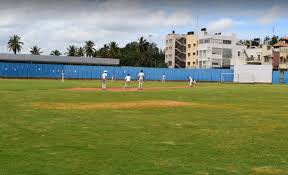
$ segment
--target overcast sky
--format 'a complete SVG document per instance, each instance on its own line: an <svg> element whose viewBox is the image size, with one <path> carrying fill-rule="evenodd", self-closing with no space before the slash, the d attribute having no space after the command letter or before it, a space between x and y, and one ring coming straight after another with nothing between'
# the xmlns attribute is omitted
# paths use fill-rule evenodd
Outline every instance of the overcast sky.
<svg viewBox="0 0 288 175"><path fill-rule="evenodd" d="M281 36L288 35L288 19L286 14L288 7L288 1L284 0L213 0L212 2L208 0L146 0L48 0L0 0L0 52L8 52L7 43L9 37L15 34L19 35L25 43L24 51L21 53L28 53L30 47L36 45L42 48L45 54L49 54L51 50L57 49L64 53L67 47L72 44L80 46L87 40L91 40L95 42L97 48L102 47L104 43L115 41L122 46L143 36L163 47L165 35L173 30L179 33L185 33L189 31L195 31L197 27L197 15L199 18L199 28L206 27L212 32L236 33L239 39L247 39L257 37L262 37L273 34L273 26L275 29L275 34Z"/></svg>

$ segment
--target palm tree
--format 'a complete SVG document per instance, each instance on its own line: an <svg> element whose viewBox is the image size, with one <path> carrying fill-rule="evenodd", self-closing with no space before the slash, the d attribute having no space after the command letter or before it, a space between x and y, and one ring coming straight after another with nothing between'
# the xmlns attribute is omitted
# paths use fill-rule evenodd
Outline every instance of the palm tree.
<svg viewBox="0 0 288 175"><path fill-rule="evenodd" d="M85 55L85 51L83 47L79 47L77 51L77 56L82 57L86 56Z"/></svg>
<svg viewBox="0 0 288 175"><path fill-rule="evenodd" d="M21 38L17 35L12 36L14 37L10 37L10 38L7 44L8 44L8 47L9 51L13 51L14 54L17 54L17 52L21 52L21 51L23 47L21 47L25 44L22 42L21 43Z"/></svg>
<svg viewBox="0 0 288 175"><path fill-rule="evenodd" d="M148 49L149 43L146 39L143 38L145 37L140 37L138 41L138 49L140 53L141 57L138 61L138 66L140 66L141 62L144 62L145 60L145 55Z"/></svg>
<svg viewBox="0 0 288 175"><path fill-rule="evenodd" d="M84 48L86 53L87 58L88 57L92 57L94 54L95 50L94 45L95 47L95 43L91 41L86 41L85 44Z"/></svg>
<svg viewBox="0 0 288 175"><path fill-rule="evenodd" d="M120 53L120 50L117 43L113 41L114 42L111 42L108 44L109 50L108 56L112 58L116 58L119 57Z"/></svg>
<svg viewBox="0 0 288 175"><path fill-rule="evenodd" d="M51 51L50 55L53 56L61 56L63 54L58 50L54 50L52 51Z"/></svg>
<svg viewBox="0 0 288 175"><path fill-rule="evenodd" d="M77 56L77 47L73 45L72 45L67 48L67 52L66 55L69 56Z"/></svg>
<svg viewBox="0 0 288 175"><path fill-rule="evenodd" d="M97 51L95 52L94 57L100 56L103 57L109 57L109 46L107 44L103 44L105 45Z"/></svg>
<svg viewBox="0 0 288 175"><path fill-rule="evenodd" d="M41 55L39 54L44 53L40 50L42 49L37 46L33 46L30 51L31 54L34 55Z"/></svg>

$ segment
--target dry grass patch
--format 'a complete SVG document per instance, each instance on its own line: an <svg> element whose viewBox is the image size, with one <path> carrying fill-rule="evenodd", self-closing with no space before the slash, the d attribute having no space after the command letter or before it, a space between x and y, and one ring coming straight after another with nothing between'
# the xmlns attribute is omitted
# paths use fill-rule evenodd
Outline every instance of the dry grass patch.
<svg viewBox="0 0 288 175"><path fill-rule="evenodd" d="M193 104L186 102L177 101L159 100L151 100L147 101L143 101L125 102L114 102L94 103L41 103L33 104L33 107L39 109L47 109L66 110L70 110L75 109L79 110L98 109L133 109L154 108L168 108L175 107L190 106Z"/></svg>
<svg viewBox="0 0 288 175"><path fill-rule="evenodd" d="M255 168L253 169L251 174L249 175L285 175L286 173L283 169L279 169L270 167L257 167L259 168Z"/></svg>

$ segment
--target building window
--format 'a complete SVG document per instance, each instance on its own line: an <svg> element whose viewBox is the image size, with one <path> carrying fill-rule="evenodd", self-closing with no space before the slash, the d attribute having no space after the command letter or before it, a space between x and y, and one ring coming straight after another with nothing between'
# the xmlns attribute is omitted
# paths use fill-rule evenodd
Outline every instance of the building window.
<svg viewBox="0 0 288 175"><path fill-rule="evenodd" d="M190 66L190 62L187 62L187 65Z"/></svg>
<svg viewBox="0 0 288 175"><path fill-rule="evenodd" d="M194 55L197 53L193 52L193 56Z"/></svg>
<svg viewBox="0 0 288 175"><path fill-rule="evenodd" d="M188 44L188 48L191 48L191 44Z"/></svg>
<svg viewBox="0 0 288 175"><path fill-rule="evenodd" d="M193 65L195 65L195 61L194 60Z"/></svg>
<svg viewBox="0 0 288 175"><path fill-rule="evenodd" d="M190 57L191 53L188 53L188 57Z"/></svg>
<svg viewBox="0 0 288 175"><path fill-rule="evenodd" d="M193 46L196 46L196 43L193 43Z"/></svg>
<svg viewBox="0 0 288 175"><path fill-rule="evenodd" d="M263 61L268 62L269 62L269 57L265 56L264 58L266 59Z"/></svg>
<svg viewBox="0 0 288 175"><path fill-rule="evenodd" d="M168 40L166 40L166 43L168 43Z"/></svg>
<svg viewBox="0 0 288 175"><path fill-rule="evenodd" d="M260 60L260 55L258 55L258 60Z"/></svg>
<svg viewBox="0 0 288 175"><path fill-rule="evenodd" d="M240 56L240 51L238 51L238 56Z"/></svg>
<svg viewBox="0 0 288 175"><path fill-rule="evenodd" d="M168 61L168 66L172 66L172 61Z"/></svg>
<svg viewBox="0 0 288 175"><path fill-rule="evenodd" d="M231 40L223 40L223 44L231 44L232 43Z"/></svg>
<svg viewBox="0 0 288 175"><path fill-rule="evenodd" d="M198 54L198 49L197 51L197 56Z"/></svg>
<svg viewBox="0 0 288 175"><path fill-rule="evenodd" d="M213 46L212 50L212 54L221 55L222 53L222 49L220 48L214 48Z"/></svg>

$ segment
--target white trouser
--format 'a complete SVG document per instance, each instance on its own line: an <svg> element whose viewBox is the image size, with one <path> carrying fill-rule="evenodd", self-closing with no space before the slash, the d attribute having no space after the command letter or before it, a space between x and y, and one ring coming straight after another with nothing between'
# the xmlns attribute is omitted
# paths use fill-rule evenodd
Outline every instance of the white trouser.
<svg viewBox="0 0 288 175"><path fill-rule="evenodd" d="M130 87L130 81L125 81L125 88Z"/></svg>
<svg viewBox="0 0 288 175"><path fill-rule="evenodd" d="M102 89L106 89L106 79L103 79L102 82Z"/></svg>
<svg viewBox="0 0 288 175"><path fill-rule="evenodd" d="M139 88L143 88L143 81L144 83L143 79L139 79L138 89Z"/></svg>
<svg viewBox="0 0 288 175"><path fill-rule="evenodd" d="M189 81L189 86L191 87L193 82L194 81Z"/></svg>

